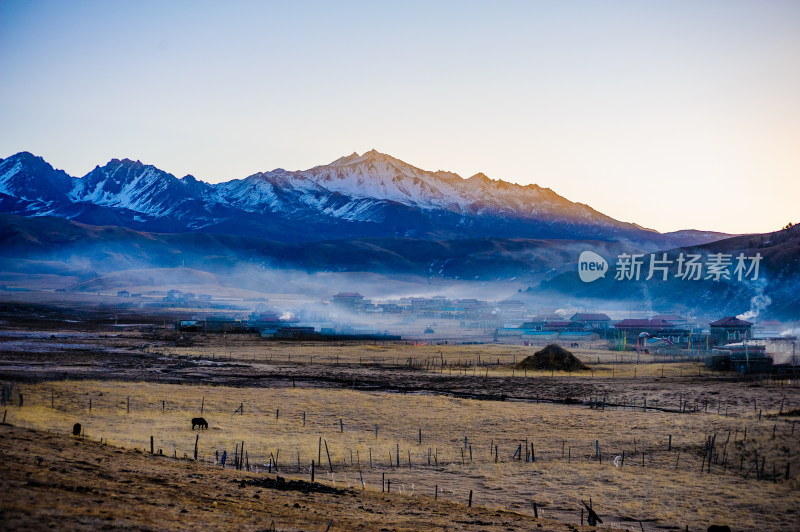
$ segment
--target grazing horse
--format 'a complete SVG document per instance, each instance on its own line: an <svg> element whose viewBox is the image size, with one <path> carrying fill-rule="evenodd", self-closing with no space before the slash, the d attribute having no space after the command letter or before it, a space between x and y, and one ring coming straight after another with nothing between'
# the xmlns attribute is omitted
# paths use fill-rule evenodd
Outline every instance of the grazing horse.
<svg viewBox="0 0 800 532"><path fill-rule="evenodd" d="M195 417L197 418L192 418L192 430L194 430L195 426L197 426L201 429L206 429L208 428L208 424L206 420L202 417Z"/></svg>
<svg viewBox="0 0 800 532"><path fill-rule="evenodd" d="M73 426L73 428L72 432L73 436L80 436L82 428L81 424L76 422Z"/></svg>

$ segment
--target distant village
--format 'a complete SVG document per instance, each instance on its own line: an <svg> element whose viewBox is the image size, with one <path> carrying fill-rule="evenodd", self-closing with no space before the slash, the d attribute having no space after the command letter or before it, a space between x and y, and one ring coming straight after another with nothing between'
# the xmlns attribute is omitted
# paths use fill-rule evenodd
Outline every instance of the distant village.
<svg viewBox="0 0 800 532"><path fill-rule="evenodd" d="M301 305L289 312L281 311L265 301L255 303L255 309L246 316L238 312L222 313L218 310L242 310L236 306L217 301L210 295L170 290L157 304L166 307L183 306L192 309L209 309L206 315L177 320L173 324L177 331L215 333L256 333L267 339L304 340L397 341L471 343L487 342L537 346L553 343L574 347L603 346L621 352L676 354L702 357L708 366L715 369L748 373L772 372L774 366L798 366L797 337L781 333L781 323L762 322L757 325L734 315L703 319L675 313L648 315L643 312L587 312L529 308L523 301L512 299L493 302L471 298L455 299L443 296L425 297L407 297L384 301L373 301L356 292L339 292L318 303ZM139 299L141 294L119 291L117 297Z"/></svg>

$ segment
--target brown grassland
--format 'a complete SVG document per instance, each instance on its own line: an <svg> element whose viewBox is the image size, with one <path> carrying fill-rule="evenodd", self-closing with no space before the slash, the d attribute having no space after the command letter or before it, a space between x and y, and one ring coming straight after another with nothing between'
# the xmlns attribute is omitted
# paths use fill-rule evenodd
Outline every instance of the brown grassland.
<svg viewBox="0 0 800 532"><path fill-rule="evenodd" d="M521 372L511 367L533 349L506 345L332 345L266 342L246 335L192 336L181 341L129 333L110 338L88 337L68 340L79 347L47 349L50 335L21 346L1 343L0 380L24 396L24 405L6 405L2 445L4 467L2 517L8 528L23 528L37 519L64 528L193 528L263 528L324 530L332 518L332 529L515 529L580 527L582 501L591 502L608 529L703 530L711 523L728 523L735 530L784 530L800 528L800 428L787 412L800 406L800 394L795 381L746 381L711 373L695 362L670 362L648 354L641 357L596 349L575 351L592 369L583 373ZM310 481L312 459L317 483L346 491L336 495L239 486L238 480L282 477ZM232 461L243 441L249 471L232 470ZM190 419L201 414L209 421L209 430L192 430ZM66 437L75 421L83 424L83 438ZM156 456L149 455L152 435ZM197 440L198 462L192 461ZM226 468L219 462L227 451ZM474 507L466 506L471 491Z"/></svg>
<svg viewBox="0 0 800 532"><path fill-rule="evenodd" d="M543 518L535 520L515 512L491 510L477 505L471 508L455 503L418 496L379 493L373 490L325 490L325 485L303 485L297 490L276 489L263 474L217 468L187 460L175 460L54 433L0 425L0 458L5 462L0 483L4 494L0 499L0 529L7 530L344 530L392 530L405 531L497 529L590 530Z"/></svg>

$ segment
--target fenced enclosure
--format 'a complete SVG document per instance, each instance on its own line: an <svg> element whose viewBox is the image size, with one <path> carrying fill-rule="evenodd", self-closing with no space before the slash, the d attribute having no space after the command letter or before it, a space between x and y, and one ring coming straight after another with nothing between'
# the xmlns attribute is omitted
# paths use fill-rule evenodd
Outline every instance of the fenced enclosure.
<svg viewBox="0 0 800 532"><path fill-rule="evenodd" d="M68 432L74 422L82 422L84 437L153 453L201 461L213 467L224 467L294 476L310 480L313 460L315 479L335 486L432 496L465 503L471 490L476 504L530 512L535 501L539 514L575 522L576 501L591 496L610 524L625 525L625 516L691 523L701 521L709 507L724 513L715 495L723 484L731 506L748 503L754 489L764 496L764 505L755 504L753 519L768 518L775 501L790 501L798 486L794 468L799 450L794 418L782 415L798 405L782 403L779 408L738 410L734 413L686 402L670 413L644 401L591 395L579 405L527 402L479 401L440 396L371 393L342 389L300 388L246 388L93 381L60 381L28 385L14 384L9 396L24 395L23 407L15 401L6 408L11 424ZM192 429L190 419L202 415L209 423L208 430ZM698 502L690 507L675 508L675 502L688 497Z"/></svg>

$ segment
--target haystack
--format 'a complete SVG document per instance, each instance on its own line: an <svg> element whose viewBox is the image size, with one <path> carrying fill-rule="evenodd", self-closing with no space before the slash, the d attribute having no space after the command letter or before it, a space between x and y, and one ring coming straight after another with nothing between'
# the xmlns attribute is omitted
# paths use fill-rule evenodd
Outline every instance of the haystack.
<svg viewBox="0 0 800 532"><path fill-rule="evenodd" d="M537 352L533 355L527 357L516 365L516 369L547 370L572 371L590 369L571 353L557 344L549 344L543 349Z"/></svg>

